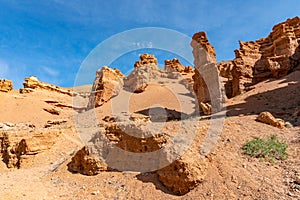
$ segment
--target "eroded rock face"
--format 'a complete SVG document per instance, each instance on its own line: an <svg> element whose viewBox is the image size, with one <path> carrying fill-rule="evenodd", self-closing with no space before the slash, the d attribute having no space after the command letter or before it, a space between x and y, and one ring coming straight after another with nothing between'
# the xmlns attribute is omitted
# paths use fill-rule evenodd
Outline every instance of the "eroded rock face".
<svg viewBox="0 0 300 200"><path fill-rule="evenodd" d="M199 33L195 33L192 38L192 48L193 46L194 48L195 44L199 44L207 53L208 54L205 56L209 56L205 59L204 58L204 62L207 62L208 59L210 63L211 62L216 63L216 53L214 47L211 45L205 32L197 32Z"/></svg>
<svg viewBox="0 0 300 200"><path fill-rule="evenodd" d="M271 33L265 38L260 39L256 41L244 42L240 41L240 49L236 50L235 51L236 58L232 61L234 66L231 71L232 77L229 77L228 81L228 85L232 85L231 90L228 89L227 93L229 97L233 97L242 93L250 88L255 84L261 81L271 78L280 78L286 75L290 72L298 68L299 68L300 53L299 52L300 26L300 17L296 17L274 26Z"/></svg>
<svg viewBox="0 0 300 200"><path fill-rule="evenodd" d="M25 82L23 84L24 86L25 87L20 89L20 93L28 93L33 92L37 89L41 89L51 91L57 92L62 94L66 94L70 96L72 96L77 95L77 94L70 90L65 89L55 85L39 81L37 77L35 76L30 76L29 78L25 78Z"/></svg>
<svg viewBox="0 0 300 200"><path fill-rule="evenodd" d="M119 91L122 89L123 85L123 76L124 76L120 71L116 69L112 69L106 66L104 66L104 67L96 72L96 77L93 84L92 93L90 96L89 102L87 108L90 109L98 107L102 105L109 100L114 96L118 95Z"/></svg>
<svg viewBox="0 0 300 200"><path fill-rule="evenodd" d="M285 122L281 119L277 119L269 112L263 112L259 114L256 120L260 122L265 123L278 128L283 129L285 126Z"/></svg>
<svg viewBox="0 0 300 200"><path fill-rule="evenodd" d="M6 164L8 168L21 168L26 165L26 161L30 163L30 158L39 153L45 151L49 149L59 140L60 132L59 130L52 130L51 132L47 131L35 131L33 126L29 126L22 124L14 124L9 126L10 128L5 131L0 131L0 154L3 160ZM25 129L20 131L20 128Z"/></svg>
<svg viewBox="0 0 300 200"><path fill-rule="evenodd" d="M139 93L144 91L148 85L149 82L156 80L160 78L162 73L157 64L157 60L153 55L149 54L143 54L141 55L140 56L140 61L137 61L134 66L134 70L130 73L130 75L124 78L124 86L128 91L136 93Z"/></svg>
<svg viewBox="0 0 300 200"><path fill-rule="evenodd" d="M201 183L204 179L206 175L207 163L204 159L194 158L195 155L191 155L191 152L188 152L180 158L168 166L164 168L157 171L160 182L167 188L173 192L178 195L183 195L187 193Z"/></svg>
<svg viewBox="0 0 300 200"><path fill-rule="evenodd" d="M8 92L12 90L13 89L13 85L11 80L1 79L0 80L0 92Z"/></svg>

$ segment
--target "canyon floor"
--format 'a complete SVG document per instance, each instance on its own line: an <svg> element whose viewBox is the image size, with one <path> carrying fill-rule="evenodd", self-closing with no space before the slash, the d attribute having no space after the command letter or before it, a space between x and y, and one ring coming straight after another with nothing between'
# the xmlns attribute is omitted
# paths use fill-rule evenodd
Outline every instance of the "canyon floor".
<svg viewBox="0 0 300 200"><path fill-rule="evenodd" d="M19 168L8 168L5 162L0 161L0 199L300 199L300 185L296 181L300 174L300 119L299 115L300 99L300 71L297 71L281 79L269 80L256 84L254 89L231 99L226 100L226 115L223 129L216 145L205 158L209 161L205 180L192 190L183 196L177 196L162 185L159 181L156 173L119 172L115 171L101 173L95 176L88 176L68 171L68 164L75 152L84 146L76 130L73 119L77 112L72 109L72 97L65 94L40 90L26 94L19 94L18 90L0 94L0 105L1 109L0 120L3 124L1 130L12 137L38 138L32 146L36 148L31 155L24 157ZM289 157L285 160L272 163L244 155L241 148L246 141L256 138L266 138L273 134L288 144L287 152ZM131 98L131 111L141 110L157 103L169 109L176 109L177 104L169 99L174 99L173 94L158 85L152 84L142 93L134 94ZM281 129L256 121L257 115L263 111L269 111L275 116L291 123L292 127ZM95 110L100 118L106 116L111 107L111 100ZM61 122L55 125L51 124L46 128L45 127L49 120ZM205 127L209 126L210 120L203 120L201 126ZM49 112L53 107L59 114ZM4 130L5 127L11 128L11 132ZM200 141L192 141L197 144Z"/></svg>

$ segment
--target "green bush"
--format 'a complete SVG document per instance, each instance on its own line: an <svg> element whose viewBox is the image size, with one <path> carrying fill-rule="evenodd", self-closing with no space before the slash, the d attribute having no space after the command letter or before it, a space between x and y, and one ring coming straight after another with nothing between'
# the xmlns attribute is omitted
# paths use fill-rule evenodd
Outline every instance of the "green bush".
<svg viewBox="0 0 300 200"><path fill-rule="evenodd" d="M276 160L284 160L288 157L287 156L286 150L288 146L285 142L281 142L277 139L276 135L272 135L266 140L264 140L260 138L254 139L245 143L242 148L244 154L249 155L252 157L260 158L263 160L267 160L273 162Z"/></svg>

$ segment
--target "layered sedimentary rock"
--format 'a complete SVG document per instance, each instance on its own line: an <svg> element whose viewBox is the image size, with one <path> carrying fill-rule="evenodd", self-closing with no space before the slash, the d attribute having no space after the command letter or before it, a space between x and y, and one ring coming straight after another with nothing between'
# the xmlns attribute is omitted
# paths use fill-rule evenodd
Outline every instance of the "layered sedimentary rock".
<svg viewBox="0 0 300 200"><path fill-rule="evenodd" d="M137 61L134 66L134 70L130 73L130 75L124 78L124 84L125 88L131 92L139 93L144 91L148 85L149 82L154 81L160 78L161 76L161 71L158 67L157 63L157 59L153 55L149 54L143 54L141 55L140 56L140 61Z"/></svg>
<svg viewBox="0 0 300 200"><path fill-rule="evenodd" d="M300 57L299 43L300 37L300 17L296 17L274 26L271 33L265 38L260 39L256 41L244 42L240 41L240 49L236 50L235 51L236 58L232 61L233 65L231 72L232 77L228 77L227 96L232 97L250 89L255 84L261 81L271 78L280 78L286 75L296 69L299 69Z"/></svg>
<svg viewBox="0 0 300 200"><path fill-rule="evenodd" d="M92 89L92 93L90 96L87 108L90 109L98 107L102 105L113 97L116 96L123 87L123 76L124 76L120 71L116 69L112 69L106 66L104 66L104 67L96 72L96 77L94 81Z"/></svg>
<svg viewBox="0 0 300 200"><path fill-rule="evenodd" d="M215 64L216 60L214 48L212 46L209 42L205 32L201 32L194 34L191 44L193 48L194 61L195 69L195 73L193 76L194 83L193 88L198 100L198 105L205 103L207 106L211 101L213 99L219 102L221 101L221 86L219 80L219 75L218 70ZM217 105L212 105L217 109ZM210 89L206 86L210 86ZM202 110L205 112L207 111Z"/></svg>
<svg viewBox="0 0 300 200"><path fill-rule="evenodd" d="M0 126L0 155L6 164L8 168L22 168L28 162L30 163L31 157L33 160L33 156L39 153L47 150L51 148L60 138L61 130L56 130L52 129L50 132L46 130L38 131L34 129L34 125L26 124L4 124L4 126Z"/></svg>
<svg viewBox="0 0 300 200"><path fill-rule="evenodd" d="M37 77L35 76L30 76L29 78L25 78L23 85L25 87L20 89L20 93L27 93L35 91L36 89L40 89L57 92L62 94L66 94L70 96L72 96L77 95L77 94L70 90L65 89L61 87L51 84L39 81Z"/></svg>
<svg viewBox="0 0 300 200"><path fill-rule="evenodd" d="M175 58L171 60L165 60L165 71L169 72L173 72L176 71L174 72L187 73L193 73L194 71L192 67L190 66L183 66L180 62L178 58Z"/></svg>
<svg viewBox="0 0 300 200"><path fill-rule="evenodd" d="M11 80L1 79L0 80L0 92L8 92L12 90L13 89L13 85Z"/></svg>

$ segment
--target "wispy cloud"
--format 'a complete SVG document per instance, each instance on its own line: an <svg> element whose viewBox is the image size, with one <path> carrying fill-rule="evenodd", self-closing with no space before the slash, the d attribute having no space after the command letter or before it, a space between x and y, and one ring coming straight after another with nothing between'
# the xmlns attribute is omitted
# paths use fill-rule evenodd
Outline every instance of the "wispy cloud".
<svg viewBox="0 0 300 200"><path fill-rule="evenodd" d="M0 60L0 78L6 78L9 72L9 66L7 62L1 59Z"/></svg>
<svg viewBox="0 0 300 200"><path fill-rule="evenodd" d="M53 77L55 77L59 75L59 71L52 68L45 66L43 66L41 67L44 72L49 75Z"/></svg>

